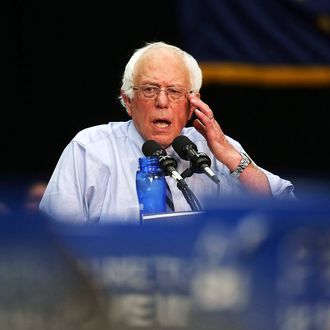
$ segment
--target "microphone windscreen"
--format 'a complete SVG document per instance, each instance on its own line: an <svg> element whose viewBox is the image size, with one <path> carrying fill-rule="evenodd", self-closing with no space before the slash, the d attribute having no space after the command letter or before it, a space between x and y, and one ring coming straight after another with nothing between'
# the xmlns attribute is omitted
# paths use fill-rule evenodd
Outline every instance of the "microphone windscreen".
<svg viewBox="0 0 330 330"><path fill-rule="evenodd" d="M158 156L166 154L166 151L161 148L161 147L156 141L152 140L149 140L145 142L142 147L142 151L145 156L151 156L155 155Z"/></svg>
<svg viewBox="0 0 330 330"><path fill-rule="evenodd" d="M197 153L197 146L187 137L183 135L180 135L173 140L172 145L174 149L182 159L187 160L189 160L187 153L188 148L193 148Z"/></svg>

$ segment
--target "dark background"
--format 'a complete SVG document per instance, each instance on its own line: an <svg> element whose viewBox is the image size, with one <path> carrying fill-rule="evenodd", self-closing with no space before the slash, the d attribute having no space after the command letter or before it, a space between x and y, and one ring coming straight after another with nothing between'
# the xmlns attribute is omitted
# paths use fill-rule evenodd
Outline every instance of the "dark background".
<svg viewBox="0 0 330 330"><path fill-rule="evenodd" d="M99 2L88 3L82 2L14 1L4 0L1 21L3 34L2 43L2 78L1 163L0 167L2 183L11 181L24 182L41 178L48 180L64 147L78 131L86 127L114 121L128 120L127 115L118 100L122 72L127 61L135 48L142 46L143 42L162 40L184 48L185 44L178 27L180 16L176 11L175 0L157 4L153 1L116 3ZM225 133L239 141L258 165L294 182L297 190L305 188L306 183L320 183L327 187L330 179L329 134L330 87L290 88L275 88L259 86L220 85L204 85L201 91L203 99L211 106Z"/></svg>

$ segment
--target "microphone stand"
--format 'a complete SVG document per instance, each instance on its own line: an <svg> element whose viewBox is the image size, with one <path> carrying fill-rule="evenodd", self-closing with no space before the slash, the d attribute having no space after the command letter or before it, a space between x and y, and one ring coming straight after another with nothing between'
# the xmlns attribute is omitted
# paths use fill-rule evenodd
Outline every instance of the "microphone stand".
<svg viewBox="0 0 330 330"><path fill-rule="evenodd" d="M182 172L182 175L181 173L182 178L190 177L191 176L195 173L199 173L197 172L191 167L186 169ZM220 186L219 182L216 182L217 186L217 197L221 196L220 195ZM197 201L197 198L196 199Z"/></svg>
<svg viewBox="0 0 330 330"><path fill-rule="evenodd" d="M202 209L202 208L197 198L188 186L186 182L182 179L178 181L177 186L182 192L186 200L190 206L193 211L201 211Z"/></svg>

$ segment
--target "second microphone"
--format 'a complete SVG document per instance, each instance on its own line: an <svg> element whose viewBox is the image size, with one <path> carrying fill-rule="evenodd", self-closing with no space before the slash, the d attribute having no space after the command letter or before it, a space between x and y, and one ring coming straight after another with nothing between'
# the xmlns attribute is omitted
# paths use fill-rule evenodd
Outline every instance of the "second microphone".
<svg viewBox="0 0 330 330"><path fill-rule="evenodd" d="M174 139L172 145L174 149L182 159L186 160L190 160L191 164L191 170L195 173L204 173L210 178L217 184L221 183L216 174L210 168L211 164L211 160L206 154L202 152L198 152L197 146L187 137L182 134Z"/></svg>

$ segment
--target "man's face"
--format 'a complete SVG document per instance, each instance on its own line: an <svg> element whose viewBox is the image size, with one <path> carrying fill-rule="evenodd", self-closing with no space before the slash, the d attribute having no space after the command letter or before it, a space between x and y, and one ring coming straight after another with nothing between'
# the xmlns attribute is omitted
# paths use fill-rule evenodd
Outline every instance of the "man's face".
<svg viewBox="0 0 330 330"><path fill-rule="evenodd" d="M185 96L178 100L171 100L163 89L152 98L146 98L141 90L136 90L132 99L124 98L128 109L128 114L131 116L136 127L145 140L154 140L164 148L168 147L172 142L181 132L184 127L191 116L193 109L189 104L187 97L190 86L188 72L181 58L166 50L151 50L137 63L136 72L134 79L134 86L148 85L157 86L162 89L169 87L177 87L185 89Z"/></svg>

